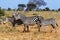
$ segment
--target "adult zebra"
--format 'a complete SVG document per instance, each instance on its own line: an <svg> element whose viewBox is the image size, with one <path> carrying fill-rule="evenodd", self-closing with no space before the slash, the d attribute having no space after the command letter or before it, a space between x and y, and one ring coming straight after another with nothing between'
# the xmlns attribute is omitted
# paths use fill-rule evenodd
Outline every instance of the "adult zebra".
<svg viewBox="0 0 60 40"><path fill-rule="evenodd" d="M11 22L13 27L15 27L15 23L16 24L20 25L24 23L19 19L17 21L13 16L11 17L7 17L3 20L5 21L4 24L7 22Z"/></svg>
<svg viewBox="0 0 60 40"><path fill-rule="evenodd" d="M44 19L43 18L42 16L34 15L36 16L26 17L26 16L22 14L17 12L18 13L13 14L14 17L17 21L19 19L23 22L24 26L24 31L27 32L29 31L29 25L33 26L33 25L37 24L38 26L38 31L40 31L39 26L40 28L39 21L40 19Z"/></svg>

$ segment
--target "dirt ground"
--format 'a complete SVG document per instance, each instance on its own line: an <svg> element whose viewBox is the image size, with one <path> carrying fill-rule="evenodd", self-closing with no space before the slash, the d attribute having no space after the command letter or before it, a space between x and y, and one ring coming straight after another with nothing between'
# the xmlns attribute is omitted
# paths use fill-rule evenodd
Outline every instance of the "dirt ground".
<svg viewBox="0 0 60 40"><path fill-rule="evenodd" d="M37 25L32 26L34 27L30 26L29 30L31 31L29 32L23 32L23 30L24 26L22 25L15 25L17 26L16 29L10 30L9 31L10 28L5 25L3 25L1 26L0 24L0 40L60 40L60 19L57 19L58 27L55 28L57 29L53 29L50 25L45 27L41 27L40 30L40 32L36 31L39 29L37 29ZM10 26L12 25L7 25ZM2 28L2 26L3 26L3 27ZM12 28L11 27L11 29L12 29ZM51 33L51 31L52 31L52 32Z"/></svg>

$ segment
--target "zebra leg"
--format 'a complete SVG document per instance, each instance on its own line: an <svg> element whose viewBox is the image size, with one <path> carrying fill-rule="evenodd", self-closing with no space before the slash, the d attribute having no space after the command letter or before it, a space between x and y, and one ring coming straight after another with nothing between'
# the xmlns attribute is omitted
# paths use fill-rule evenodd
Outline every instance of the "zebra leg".
<svg viewBox="0 0 60 40"><path fill-rule="evenodd" d="M24 24L24 31L22 32L28 32L29 31L29 27L28 26Z"/></svg>
<svg viewBox="0 0 60 40"><path fill-rule="evenodd" d="M40 32L40 26L41 28L40 21L36 21L38 22L36 23L38 26L38 32Z"/></svg>
<svg viewBox="0 0 60 40"><path fill-rule="evenodd" d="M38 28L38 32L40 32L40 29L41 25L39 25Z"/></svg>
<svg viewBox="0 0 60 40"><path fill-rule="evenodd" d="M15 30L15 24L17 23L13 22L12 21L12 25Z"/></svg>
<svg viewBox="0 0 60 40"><path fill-rule="evenodd" d="M11 24L13 25L14 28L15 26L15 24Z"/></svg>
<svg viewBox="0 0 60 40"><path fill-rule="evenodd" d="M14 28L16 23L14 21L13 23L12 21L12 25Z"/></svg>
<svg viewBox="0 0 60 40"><path fill-rule="evenodd" d="M55 26L57 26L52 24L50 25L54 28L53 29L51 32L54 30L56 33L55 29L56 30Z"/></svg>
<svg viewBox="0 0 60 40"><path fill-rule="evenodd" d="M58 26L57 22L56 25Z"/></svg>
<svg viewBox="0 0 60 40"><path fill-rule="evenodd" d="M26 30L26 27L24 23L24 31L23 32L27 31Z"/></svg>
<svg viewBox="0 0 60 40"><path fill-rule="evenodd" d="M40 32L40 28L41 26L39 22L37 23L38 27L38 32Z"/></svg>
<svg viewBox="0 0 60 40"><path fill-rule="evenodd" d="M29 26L27 26L27 32L29 32Z"/></svg>
<svg viewBox="0 0 60 40"><path fill-rule="evenodd" d="M51 24L51 25L54 30L55 26Z"/></svg>

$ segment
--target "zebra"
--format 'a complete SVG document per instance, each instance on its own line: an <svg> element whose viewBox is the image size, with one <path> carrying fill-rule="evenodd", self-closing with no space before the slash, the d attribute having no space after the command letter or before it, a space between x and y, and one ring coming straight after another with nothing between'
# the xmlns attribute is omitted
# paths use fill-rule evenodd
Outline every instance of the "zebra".
<svg viewBox="0 0 60 40"><path fill-rule="evenodd" d="M38 26L38 32L39 30L39 20L44 18L42 16L34 15L36 16L26 17L26 16L22 14L17 12L18 13L13 14L14 17L17 21L18 19L22 20L22 21L24 25L24 32L29 32L29 25L33 26L33 25L37 24Z"/></svg>
<svg viewBox="0 0 60 40"><path fill-rule="evenodd" d="M15 23L16 24L20 25L24 23L19 19L20 20L14 20L16 19L12 16L13 17L7 17L4 19L5 23L10 22L11 22L13 27L15 27Z"/></svg>
<svg viewBox="0 0 60 40"><path fill-rule="evenodd" d="M40 28L40 27L44 26L46 26L51 25L54 30L57 25L58 27L58 25L55 19L53 18L47 18L49 19L44 19L40 20L39 26L40 24L39 30Z"/></svg>

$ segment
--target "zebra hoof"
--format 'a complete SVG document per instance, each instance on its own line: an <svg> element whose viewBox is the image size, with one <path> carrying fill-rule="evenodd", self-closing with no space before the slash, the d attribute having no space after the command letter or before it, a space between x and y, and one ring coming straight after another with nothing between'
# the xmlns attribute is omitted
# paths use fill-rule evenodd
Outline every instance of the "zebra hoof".
<svg viewBox="0 0 60 40"><path fill-rule="evenodd" d="M25 32L31 32L29 31L22 31Z"/></svg>
<svg viewBox="0 0 60 40"><path fill-rule="evenodd" d="M52 33L54 31L52 30L49 32Z"/></svg>
<svg viewBox="0 0 60 40"><path fill-rule="evenodd" d="M40 32L40 30L37 31Z"/></svg>
<svg viewBox="0 0 60 40"><path fill-rule="evenodd" d="M24 31L27 32L31 32L29 31Z"/></svg>

